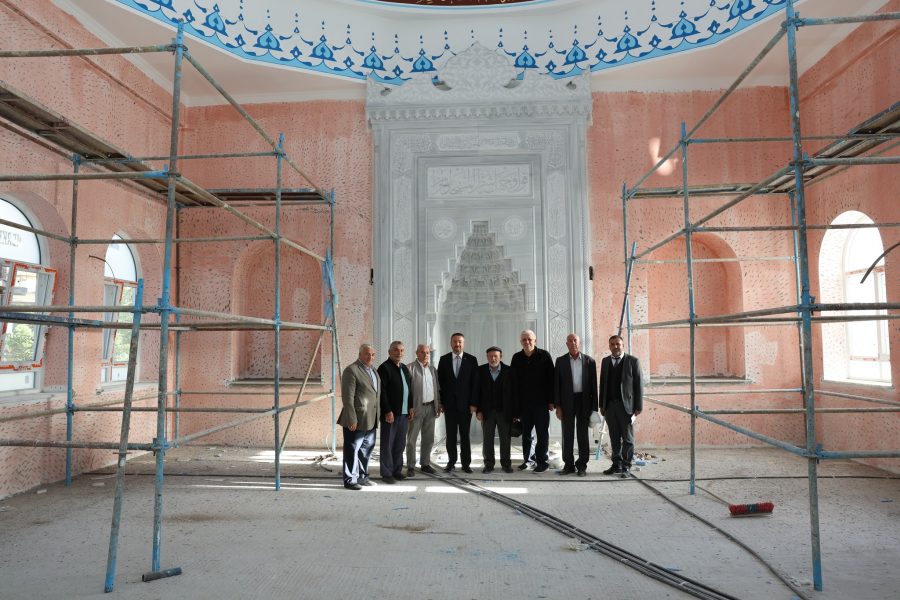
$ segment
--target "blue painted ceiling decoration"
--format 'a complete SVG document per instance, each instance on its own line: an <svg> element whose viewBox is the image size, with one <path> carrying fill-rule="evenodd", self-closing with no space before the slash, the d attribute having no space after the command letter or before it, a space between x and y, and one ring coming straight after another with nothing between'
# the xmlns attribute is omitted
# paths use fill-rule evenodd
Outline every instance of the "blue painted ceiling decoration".
<svg viewBox="0 0 900 600"><path fill-rule="evenodd" d="M522 77L529 71L545 73L557 78L572 77L714 44L784 9L785 0L547 0L505 4L501 2L445 5L384 3L377 0L333 0L318 2L294 0L109 0L169 25L184 21L187 35L245 59L359 80L371 78L386 84L401 84L416 74L434 72L446 59L462 51L476 41L509 55Z"/></svg>

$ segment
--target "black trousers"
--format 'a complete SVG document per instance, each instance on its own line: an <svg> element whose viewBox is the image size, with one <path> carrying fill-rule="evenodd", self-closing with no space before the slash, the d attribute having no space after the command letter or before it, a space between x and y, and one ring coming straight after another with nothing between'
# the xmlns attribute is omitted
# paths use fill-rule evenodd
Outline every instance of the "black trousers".
<svg viewBox="0 0 900 600"><path fill-rule="evenodd" d="M529 454L532 444L532 430L534 430L536 441L534 452L534 461L539 465L548 463L549 435L550 416L546 403L525 408L521 416L522 428L522 444L525 463L531 459Z"/></svg>
<svg viewBox="0 0 900 600"><path fill-rule="evenodd" d="M634 433L630 415L626 412L622 401L617 400L611 402L607 407L605 417L609 432L613 466L621 469L630 468L633 460L634 450Z"/></svg>
<svg viewBox="0 0 900 600"><path fill-rule="evenodd" d="M589 416L584 416L575 409L568 411L564 411L562 422L562 451L564 464L568 467L576 467L580 472L586 469L590 454L589 421ZM581 393L575 394L573 405L580 405ZM574 455L574 443L577 438L578 460L576 461Z"/></svg>
<svg viewBox="0 0 900 600"><path fill-rule="evenodd" d="M500 457L500 463L502 467L511 467L511 433L512 417L502 412L491 410L484 416L483 425L483 458L485 467L493 467L495 463L494 443L495 431L499 433Z"/></svg>
<svg viewBox="0 0 900 600"><path fill-rule="evenodd" d="M446 435L446 448L448 456L448 465L455 466L457 459L457 438L459 439L461 463L463 467L468 467L471 462L470 427L472 417L472 413L467 410L462 412L451 409L444 412L445 417Z"/></svg>

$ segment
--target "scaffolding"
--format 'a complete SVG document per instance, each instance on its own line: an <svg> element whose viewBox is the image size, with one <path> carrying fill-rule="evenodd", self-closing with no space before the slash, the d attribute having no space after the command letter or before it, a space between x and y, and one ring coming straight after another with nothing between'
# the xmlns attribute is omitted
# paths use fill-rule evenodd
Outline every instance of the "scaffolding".
<svg viewBox="0 0 900 600"><path fill-rule="evenodd" d="M173 42L161 45L106 48L0 51L0 58L80 57L172 52L174 59L169 153L162 156L133 157L5 83L0 81L0 125L27 140L72 160L73 173L25 174L0 174L0 182L72 181L72 204L69 236L0 219L0 224L69 244L68 301L65 305L0 307L0 321L66 327L68 331L66 407L4 417L1 422L66 414L66 441L15 439L0 439L0 447L64 448L66 452L65 483L72 485L72 449L108 449L117 451L116 486L104 589L108 593L114 588L127 452L146 451L155 453L155 486L151 568L142 578L147 581L180 574L180 567L161 569L162 511L165 451L266 416L274 419L274 490L281 489L281 455L296 408L330 398L332 417L335 413L335 383L340 367L336 307L338 300L333 273L335 193L318 188L285 151L283 133L275 141L190 53L184 42L184 25L180 22ZM173 305L171 295L173 270L178 272L177 244L264 241L274 243L274 311L271 319ZM270 408L228 407L182 407L182 396L197 394L222 396L263 395L268 392L183 390L181 378L181 336L203 331L244 331L248 330L274 331L273 403ZM137 282L134 306L80 306L75 304L76 248L81 245L106 245L112 243L163 245L161 295L155 307L145 304L143 279ZM266 151L180 155L179 150L183 63L188 62L242 116L271 149ZM149 239L83 239L78 237L78 182L88 180L123 181L154 197L165 193L165 237ZM130 329L131 334L124 399L81 405L74 404L74 333L77 328ZM305 323L283 320L280 303L282 251L286 249L311 257L320 265L324 298L323 323ZM243 159L274 157L277 171L272 189L206 189L179 173L179 161L202 159ZM281 374L281 332L308 331L320 334L295 401L282 405ZM219 208L260 232L254 236L176 237L177 224L182 208ZM283 210L299 206L327 208L328 250L322 255L282 234ZM158 390L154 397L133 397L140 332L148 330L160 331ZM75 412L122 412L119 442L75 441L73 417ZM306 390L326 332L331 338L331 389L309 396ZM184 435L180 432L180 415L184 413L240 414L235 420ZM156 412L156 436L150 443L134 443L129 440L130 415L138 411ZM248 207L273 207L274 227L268 227L240 209ZM307 188L285 188L283 182L285 164L312 186ZM131 313L131 324L108 318L78 318L84 313ZM156 407L132 407L133 401L157 399ZM280 415L291 410L291 418L282 432ZM153 169L151 161L168 161L164 169ZM334 452L335 422L332 418L332 448ZM145 321L147 315L158 315L158 320ZM174 373L169 372L171 354Z"/></svg>
<svg viewBox="0 0 900 600"><path fill-rule="evenodd" d="M829 18L801 18L794 9L795 0L786 0L786 16L778 32L690 130L682 122L679 142L630 188L623 184L622 201L626 281L622 317L630 344L633 331L686 327L690 333L689 390L653 393L646 397L651 403L690 415L690 495L696 494L696 424L698 418L806 459L809 493L810 541L812 556L812 578L815 590L823 590L819 527L817 464L825 459L898 458L900 450L876 451L826 451L817 440L815 416L824 413L895 413L900 411L900 402L818 389L814 388L812 323L867 321L898 318L899 302L857 303L817 303L810 292L807 232L813 230L900 226L900 223L858 224L807 224L805 189L856 165L895 165L900 163L900 156L885 154L900 143L900 102L843 135L801 136L799 81L797 62L797 33L800 27L899 20L900 12ZM697 259L692 254L692 235L702 232L790 232L792 236L794 270L797 304L699 318L695 312L694 265L703 262L782 260L786 257L739 257L732 259ZM801 386L787 389L697 390L696 331L698 327L753 327L795 325L798 330ZM791 133L790 137L722 138L695 138L696 133L774 47L786 36ZM791 142L792 152L788 165L755 184L690 185L688 177L689 146L693 144L729 144L754 142ZM629 291L634 266L644 264L650 266L675 262L686 265L688 314L686 319L632 324ZM639 252L634 241L629 249L628 209L633 202L656 198L682 198L683 225L678 231ZM788 225L762 226L711 226L709 222L750 197L769 194L788 196L792 222ZM716 416L732 414L803 414L805 419L805 448L733 424ZM728 409L701 411L696 403L698 395L754 394L759 393L801 394L802 409ZM673 157L681 159L681 187L641 188L644 183ZM828 396L885 405L877 408L816 408L815 396ZM685 256L683 260L649 260L644 258L676 239L684 239ZM719 207L699 218L691 216L691 198L728 197ZM803 143L813 140L832 142L811 156L804 152ZM664 401L652 396L682 396L690 399L689 407ZM840 310L851 314L820 314ZM880 314L859 314L868 311L885 311Z"/></svg>

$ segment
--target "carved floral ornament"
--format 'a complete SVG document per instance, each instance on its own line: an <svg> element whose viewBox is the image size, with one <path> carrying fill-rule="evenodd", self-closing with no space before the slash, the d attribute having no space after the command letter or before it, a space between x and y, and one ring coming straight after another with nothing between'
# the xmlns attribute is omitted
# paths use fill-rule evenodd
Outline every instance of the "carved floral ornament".
<svg viewBox="0 0 900 600"><path fill-rule="evenodd" d="M576 79L561 80L540 74L522 79L517 78L516 70L508 58L477 43L450 59L436 75L418 75L400 87L388 86L369 79L367 93L367 111L370 122L394 120L436 120L460 118L529 118L539 116L577 116L590 119L592 104L589 75L583 74Z"/></svg>
<svg viewBox="0 0 900 600"><path fill-rule="evenodd" d="M518 74L539 73L558 78L568 78L714 44L784 10L785 0L318 0L108 0L171 26L183 20L189 44L191 37L247 60L324 73L361 81L370 78L389 85L400 85L419 74L434 74L447 60L477 42L508 57ZM103 11L102 3L92 3L90 10Z"/></svg>

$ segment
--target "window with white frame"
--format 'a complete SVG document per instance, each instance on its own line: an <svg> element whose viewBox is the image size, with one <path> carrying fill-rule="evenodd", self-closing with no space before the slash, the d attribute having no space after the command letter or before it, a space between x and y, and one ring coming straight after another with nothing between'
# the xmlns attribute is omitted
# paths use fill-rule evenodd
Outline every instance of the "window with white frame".
<svg viewBox="0 0 900 600"><path fill-rule="evenodd" d="M820 291L823 302L854 303L886 303L886 278L884 257L875 262L885 249L877 226L856 229L831 229L824 237L820 254ZM889 320L855 320L844 323L822 324L823 364L826 379L852 381L875 384L891 384L891 372L889 342ZM832 223L843 225L872 225L873 221L865 214L857 211L848 211L838 216ZM854 310L843 313L851 318L886 314L885 310ZM865 275L871 266L872 271Z"/></svg>
<svg viewBox="0 0 900 600"><path fill-rule="evenodd" d="M105 306L133 306L138 277L136 261L129 247L120 236L114 235L104 258L104 295L103 302ZM101 369L101 383L124 381L127 376L127 365L131 336L131 329L104 329L102 350L103 358ZM133 316L131 312L106 313L106 321L117 321L124 324L131 324Z"/></svg>
<svg viewBox="0 0 900 600"><path fill-rule="evenodd" d="M884 250L880 234L877 228L851 230L844 248L843 263L844 300L849 303L886 303L885 260L881 258L863 282L862 278L875 260ZM888 336L888 319L867 321L852 321L847 323L847 342L848 378L869 381L889 383L891 379L891 371ZM852 311L857 316L886 314L886 310Z"/></svg>
<svg viewBox="0 0 900 600"><path fill-rule="evenodd" d="M41 250L37 235L5 224L0 224L0 310L6 306L37 306L50 304L54 288L56 272L41 265ZM40 385L39 376L43 367L44 345L46 334L46 325L37 323L0 321L0 392L31 390ZM0 219L30 227L35 227L20 209L10 202L0 198ZM20 313L26 318L37 313Z"/></svg>

